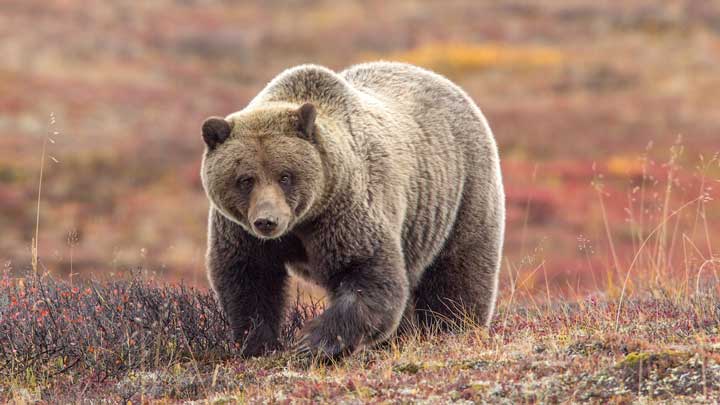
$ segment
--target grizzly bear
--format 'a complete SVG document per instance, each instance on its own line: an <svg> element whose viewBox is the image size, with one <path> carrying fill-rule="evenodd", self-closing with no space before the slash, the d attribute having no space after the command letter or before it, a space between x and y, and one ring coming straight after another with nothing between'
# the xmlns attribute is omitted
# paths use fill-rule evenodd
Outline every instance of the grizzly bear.
<svg viewBox="0 0 720 405"><path fill-rule="evenodd" d="M325 288L329 305L321 315L306 324L294 348L299 354L337 358L388 339L400 327L437 325L446 328L469 321L487 326L493 313L504 232L504 197L497 147L491 131L479 109L464 91L442 76L409 64L377 62L353 66L339 74L318 65L304 65L286 70L270 82L245 108L223 118L209 117L201 127L205 146L201 172L202 183L210 201L207 264L209 279L236 339L242 343L242 355L253 356L277 347L290 273Z"/></svg>

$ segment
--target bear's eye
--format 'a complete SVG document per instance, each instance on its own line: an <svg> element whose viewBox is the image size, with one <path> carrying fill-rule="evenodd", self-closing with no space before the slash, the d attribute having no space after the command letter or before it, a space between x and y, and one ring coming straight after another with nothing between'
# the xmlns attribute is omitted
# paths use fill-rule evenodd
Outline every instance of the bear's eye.
<svg viewBox="0 0 720 405"><path fill-rule="evenodd" d="M279 180L280 184L284 185L286 186L291 184L292 179L290 174L286 173L285 173L281 175Z"/></svg>
<svg viewBox="0 0 720 405"><path fill-rule="evenodd" d="M240 177L237 181L237 185L242 189L248 189L252 186L254 182L254 178L247 176L245 177Z"/></svg>

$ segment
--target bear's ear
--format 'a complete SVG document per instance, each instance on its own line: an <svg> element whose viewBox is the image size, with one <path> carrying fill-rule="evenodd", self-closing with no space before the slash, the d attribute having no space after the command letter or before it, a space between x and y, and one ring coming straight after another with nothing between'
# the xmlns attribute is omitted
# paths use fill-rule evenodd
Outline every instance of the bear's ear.
<svg viewBox="0 0 720 405"><path fill-rule="evenodd" d="M208 148L212 149L226 140L229 136L231 132L231 125L225 119L218 117L210 117L205 120L202 126L202 136Z"/></svg>
<svg viewBox="0 0 720 405"><path fill-rule="evenodd" d="M315 121L317 113L314 105L310 103L304 103L296 112L298 119L297 128L303 138L307 140L312 140L314 136L315 125Z"/></svg>

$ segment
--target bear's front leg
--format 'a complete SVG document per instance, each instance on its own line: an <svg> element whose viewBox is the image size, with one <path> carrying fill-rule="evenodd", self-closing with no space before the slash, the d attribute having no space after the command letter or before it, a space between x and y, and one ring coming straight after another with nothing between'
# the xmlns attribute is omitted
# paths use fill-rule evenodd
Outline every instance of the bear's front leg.
<svg viewBox="0 0 720 405"><path fill-rule="evenodd" d="M285 290L287 275L281 252L286 252L285 247L274 241L262 242L254 238L239 227L218 214L211 214L211 220L208 245L207 262L209 279L230 325L234 339L242 346L241 355L246 356L255 356L278 347L278 336L284 308Z"/></svg>
<svg viewBox="0 0 720 405"><path fill-rule="evenodd" d="M330 293L330 305L320 316L309 322L302 332L296 348L297 354L328 359L336 359L352 353L362 347L379 343L390 337L397 327L402 316L408 297L408 284L402 257L397 251L382 251L371 257L359 257L343 260L346 264L330 277L327 287Z"/></svg>

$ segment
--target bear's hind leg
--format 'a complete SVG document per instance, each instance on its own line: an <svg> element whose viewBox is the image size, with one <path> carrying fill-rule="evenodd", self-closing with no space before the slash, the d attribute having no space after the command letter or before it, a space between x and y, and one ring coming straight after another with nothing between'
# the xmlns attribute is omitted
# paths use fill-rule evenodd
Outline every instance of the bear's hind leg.
<svg viewBox="0 0 720 405"><path fill-rule="evenodd" d="M486 217L483 221L482 216L461 207L456 218L456 224L445 246L433 263L425 272L415 292L416 315L420 326L424 328L438 328L443 330L460 328L469 324L487 326L492 316L495 302L502 242L502 223L493 220L492 216Z"/></svg>

